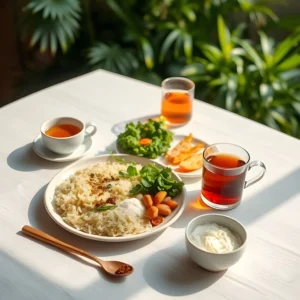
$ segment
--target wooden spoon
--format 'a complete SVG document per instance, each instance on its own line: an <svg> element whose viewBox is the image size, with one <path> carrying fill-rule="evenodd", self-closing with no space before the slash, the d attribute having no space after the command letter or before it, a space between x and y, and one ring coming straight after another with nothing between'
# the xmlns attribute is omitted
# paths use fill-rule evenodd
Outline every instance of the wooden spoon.
<svg viewBox="0 0 300 300"><path fill-rule="evenodd" d="M22 232L34 238L42 241L46 243L50 244L67 252L73 254L75 253L93 260L103 267L101 268L111 275L116 276L126 276L130 275L133 271L133 267L125 263L118 261L104 261L95 256L94 256L87 252L81 249L75 247L69 244L63 242L37 229L27 225L22 228Z"/></svg>

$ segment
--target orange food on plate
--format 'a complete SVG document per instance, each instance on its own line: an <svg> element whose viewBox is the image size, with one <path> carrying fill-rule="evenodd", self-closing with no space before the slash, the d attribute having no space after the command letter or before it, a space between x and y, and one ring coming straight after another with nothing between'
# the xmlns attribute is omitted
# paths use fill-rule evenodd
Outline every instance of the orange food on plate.
<svg viewBox="0 0 300 300"><path fill-rule="evenodd" d="M185 152L182 152L173 159L173 164L178 164L185 160L189 158L198 152L205 147L203 143L200 143L193 147L189 150Z"/></svg>
<svg viewBox="0 0 300 300"><path fill-rule="evenodd" d="M168 205L164 204L159 204L156 206L158 209L158 214L163 216L167 216L171 214L171 209Z"/></svg>
<svg viewBox="0 0 300 300"><path fill-rule="evenodd" d="M167 192L165 191L161 191L157 193L154 197L153 204L156 206L162 202L165 198L167 196Z"/></svg>
<svg viewBox="0 0 300 300"><path fill-rule="evenodd" d="M147 194L143 196L142 200L145 206L146 207L148 208L152 206L153 204L153 200L151 196L152 195Z"/></svg>
<svg viewBox="0 0 300 300"><path fill-rule="evenodd" d="M177 202L171 199L166 199L162 201L162 204L165 204L169 206L171 210L173 210L177 208L178 204Z"/></svg>
<svg viewBox="0 0 300 300"><path fill-rule="evenodd" d="M175 147L168 151L166 157L170 163L173 163L174 158L181 154L179 153L185 152L190 150L192 146L193 137L192 134L190 134L187 136L176 145Z"/></svg>
<svg viewBox="0 0 300 300"><path fill-rule="evenodd" d="M189 158L183 161L179 164L180 168L184 170L182 171L194 171L199 169L202 168L203 164L203 155L198 153L199 154L195 154Z"/></svg>
<svg viewBox="0 0 300 300"><path fill-rule="evenodd" d="M147 218L151 219L149 220L155 219L158 215L159 211L158 207L154 206L152 206L148 208L146 214Z"/></svg>
<svg viewBox="0 0 300 300"><path fill-rule="evenodd" d="M156 218L151 220L152 227L153 226L157 226L163 222L164 220L164 218L160 216L156 217Z"/></svg>
<svg viewBox="0 0 300 300"><path fill-rule="evenodd" d="M166 197L168 192L164 191L160 191L153 195L147 194L143 195L141 199L146 209L145 217L148 218L152 225L152 226L156 226L160 224L164 221L164 217L166 217L171 214L173 210L174 210L178 207L178 203L170 198L171 197Z"/></svg>
<svg viewBox="0 0 300 300"><path fill-rule="evenodd" d="M201 142L196 145L193 145L193 136L190 132L190 134L182 139L175 147L168 151L166 158L170 164L178 166L178 171L183 172L191 172L202 168L203 161L202 160L202 154L197 153L205 148L205 144Z"/></svg>
<svg viewBox="0 0 300 300"><path fill-rule="evenodd" d="M140 140L139 139L139 144L143 146L146 146L152 143L152 139L148 138L144 138Z"/></svg>

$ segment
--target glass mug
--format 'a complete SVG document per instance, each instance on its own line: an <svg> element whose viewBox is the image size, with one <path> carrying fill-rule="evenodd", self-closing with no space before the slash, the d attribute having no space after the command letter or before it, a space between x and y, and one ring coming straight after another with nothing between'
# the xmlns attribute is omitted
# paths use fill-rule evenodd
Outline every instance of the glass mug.
<svg viewBox="0 0 300 300"><path fill-rule="evenodd" d="M258 181L265 175L266 168L262 161L254 161L250 162L250 155L246 150L239 146L227 143L217 143L206 148L203 153L203 166L202 183L201 198L207 205L215 209L224 210L232 209L240 203L244 189ZM249 180L245 180L247 171L254 167L261 167L261 172Z"/></svg>
<svg viewBox="0 0 300 300"><path fill-rule="evenodd" d="M166 79L162 83L162 95L161 116L166 120L166 124L172 127L180 126L185 124L191 120L192 114L192 110L194 95L195 86L194 82L186 78L182 77L171 77Z"/></svg>

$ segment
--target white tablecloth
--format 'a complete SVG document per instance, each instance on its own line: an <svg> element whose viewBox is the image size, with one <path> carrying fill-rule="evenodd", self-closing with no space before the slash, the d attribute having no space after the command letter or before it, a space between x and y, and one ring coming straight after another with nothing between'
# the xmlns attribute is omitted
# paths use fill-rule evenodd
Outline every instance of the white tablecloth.
<svg viewBox="0 0 300 300"><path fill-rule="evenodd" d="M1 139L0 156L1 183L0 188L0 300L31 299L167 299L173 297L184 299L288 299L300 299L300 141L249 120L199 101L195 101L193 119L188 125L176 130L177 133L190 134L209 142L233 142L249 150L252 159L261 159L268 168L264 179L245 190L241 206L224 213L237 219L245 225L249 236L246 253L238 263L225 272L211 273L202 269L191 261L185 249L184 238L185 227L193 217L210 211L199 206L200 180L190 181L187 185L188 195L185 209L181 217L161 234L141 240L124 243L107 243L88 240L69 233L52 221L45 210L43 203L43 194L48 183L55 174L70 163L53 163L38 157L32 150L32 141L39 133L42 121L59 116L71 116L97 123L99 132L93 137L93 146L88 155L103 154L116 141L116 135L127 120L160 113L160 88L134 80L103 71L97 71L31 95L0 109L0 135ZM20 231L26 223L102 258L128 262L135 267L135 272L123 280L117 280L106 276L92 264L24 236Z"/></svg>

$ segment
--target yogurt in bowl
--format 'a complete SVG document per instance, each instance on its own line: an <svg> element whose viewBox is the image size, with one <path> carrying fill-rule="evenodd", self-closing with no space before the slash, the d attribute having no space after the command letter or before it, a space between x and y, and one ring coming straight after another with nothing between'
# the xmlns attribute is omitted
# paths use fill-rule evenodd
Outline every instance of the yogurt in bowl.
<svg viewBox="0 0 300 300"><path fill-rule="evenodd" d="M207 223L202 225L197 226L194 230L190 235L190 239L194 245L203 250L208 252L217 253L226 253L230 252L239 248L241 244L241 240L237 234L233 233L227 228L219 225L215 223Z"/></svg>
<svg viewBox="0 0 300 300"><path fill-rule="evenodd" d="M215 272L226 270L240 259L244 252L246 246L247 234L245 229L241 223L234 219L220 214L205 214L207 215L202 215L191 220L186 229L185 237L187 250L192 260L200 266L207 270Z"/></svg>

